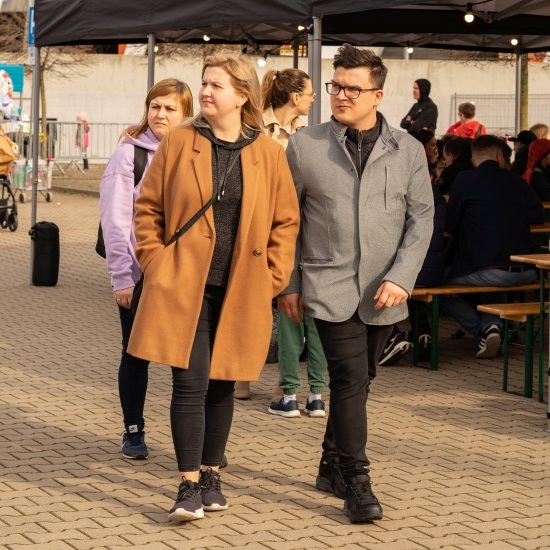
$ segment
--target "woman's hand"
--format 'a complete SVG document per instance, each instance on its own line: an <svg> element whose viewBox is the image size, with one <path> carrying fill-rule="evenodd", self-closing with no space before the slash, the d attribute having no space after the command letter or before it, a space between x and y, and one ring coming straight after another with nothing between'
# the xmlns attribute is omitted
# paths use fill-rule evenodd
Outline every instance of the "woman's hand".
<svg viewBox="0 0 550 550"><path fill-rule="evenodd" d="M118 290L113 292L115 300L119 306L124 307L129 309L131 301L133 295L134 287Z"/></svg>

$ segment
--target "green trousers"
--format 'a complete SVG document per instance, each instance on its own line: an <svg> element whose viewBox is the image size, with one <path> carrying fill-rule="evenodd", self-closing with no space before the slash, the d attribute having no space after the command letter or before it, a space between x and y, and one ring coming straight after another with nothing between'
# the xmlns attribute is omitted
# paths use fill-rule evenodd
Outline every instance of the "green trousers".
<svg viewBox="0 0 550 550"><path fill-rule="evenodd" d="M311 393L321 394L326 384L327 364L319 337L313 318L304 316L303 323L296 323L279 311L278 322L278 355L280 371L280 377L279 386L287 396L296 394L301 384L299 372L299 358L306 343L308 352L307 370L310 389Z"/></svg>

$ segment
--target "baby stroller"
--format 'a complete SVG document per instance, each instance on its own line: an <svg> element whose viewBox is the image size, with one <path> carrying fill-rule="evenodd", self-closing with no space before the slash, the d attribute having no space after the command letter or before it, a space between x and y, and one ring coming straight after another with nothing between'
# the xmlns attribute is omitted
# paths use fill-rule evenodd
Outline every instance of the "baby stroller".
<svg viewBox="0 0 550 550"><path fill-rule="evenodd" d="M18 220L16 200L10 185L9 174L13 163L15 159L15 155L13 151L13 143L4 135L0 134L0 184L1 188L0 193L0 227L4 229L7 227L13 232L17 230L18 226Z"/></svg>

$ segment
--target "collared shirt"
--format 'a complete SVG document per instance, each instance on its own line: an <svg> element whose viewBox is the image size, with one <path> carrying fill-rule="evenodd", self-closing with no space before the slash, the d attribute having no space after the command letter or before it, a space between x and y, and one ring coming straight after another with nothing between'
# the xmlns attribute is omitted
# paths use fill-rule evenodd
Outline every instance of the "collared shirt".
<svg viewBox="0 0 550 550"><path fill-rule="evenodd" d="M279 142L283 147L286 150L288 143L289 137L297 131L306 126L299 117L294 118L291 123L290 132L285 128L281 127L277 119L274 114L273 107L270 106L262 112L262 129L265 134Z"/></svg>

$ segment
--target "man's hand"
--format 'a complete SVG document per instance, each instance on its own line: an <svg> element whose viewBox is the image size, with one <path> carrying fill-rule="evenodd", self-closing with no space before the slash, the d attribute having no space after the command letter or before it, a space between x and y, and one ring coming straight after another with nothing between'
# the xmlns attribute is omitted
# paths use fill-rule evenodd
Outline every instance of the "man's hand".
<svg viewBox="0 0 550 550"><path fill-rule="evenodd" d="M304 307L302 302L301 293L292 293L277 297L278 306L279 310L285 315L292 320L299 323L303 322L302 316L304 312Z"/></svg>
<svg viewBox="0 0 550 550"><path fill-rule="evenodd" d="M407 292L399 286L389 281L385 281L378 289L374 297L377 302L375 306L375 310L379 310L383 307L395 307L407 301L408 297L409 297Z"/></svg>

